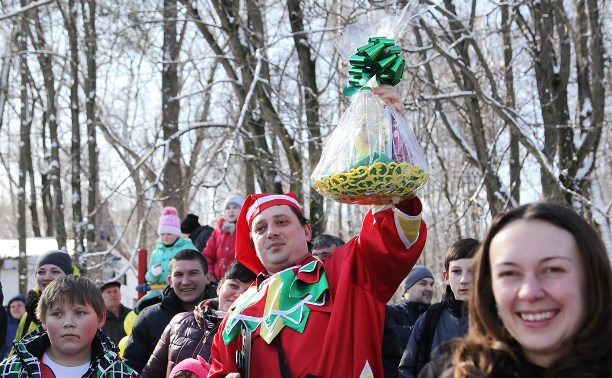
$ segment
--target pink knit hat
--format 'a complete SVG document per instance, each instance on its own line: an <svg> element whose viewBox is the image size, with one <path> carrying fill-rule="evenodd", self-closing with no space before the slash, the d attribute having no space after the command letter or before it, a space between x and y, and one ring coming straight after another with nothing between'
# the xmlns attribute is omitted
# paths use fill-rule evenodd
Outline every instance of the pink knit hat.
<svg viewBox="0 0 612 378"><path fill-rule="evenodd" d="M188 358L183 360L174 366L170 373L169 377L174 377L178 373L182 371L188 371L196 374L200 378L206 378L210 369L210 365L199 355L197 359L193 358Z"/></svg>
<svg viewBox="0 0 612 378"><path fill-rule="evenodd" d="M180 224L181 222L177 212L176 208L168 206L163 209L162 214L159 220L158 235L165 234L163 233L170 234L181 236L181 228Z"/></svg>

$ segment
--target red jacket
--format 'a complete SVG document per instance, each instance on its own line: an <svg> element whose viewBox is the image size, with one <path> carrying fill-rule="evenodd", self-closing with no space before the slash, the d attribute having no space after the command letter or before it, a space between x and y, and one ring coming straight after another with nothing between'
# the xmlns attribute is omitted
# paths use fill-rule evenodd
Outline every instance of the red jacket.
<svg viewBox="0 0 612 378"><path fill-rule="evenodd" d="M302 285L324 275L329 287L326 291L325 303L316 305L306 304L308 316L302 333L285 325L279 333L291 377L301 378L309 374L319 377L383 377L381 350L385 305L420 256L425 243L427 230L421 219L421 204L417 197L398 206L386 206L371 209L364 219L360 235L339 248L313 271L305 274L295 267L295 281ZM258 293L266 299L273 278L284 271L276 274L265 280L260 276L254 285L234 303L234 308L224 319L214 340L211 354L212 364L209 377L225 377L228 373L236 372L235 352L241 348L241 335L236 336L225 346L223 336L228 330L228 319L232 323L232 313L238 309L238 317L257 306L241 308L248 293ZM266 326L262 323L252 334L251 377L280 377L277 346L274 342L267 343L259 333ZM300 266L310 265L314 260L310 255L296 263Z"/></svg>
<svg viewBox="0 0 612 378"><path fill-rule="evenodd" d="M222 217L218 219L217 224L206 244L205 248L202 252L209 264L209 271L220 281L225 272L233 260L235 260L235 249L236 233L226 233L222 231L222 227L226 219Z"/></svg>

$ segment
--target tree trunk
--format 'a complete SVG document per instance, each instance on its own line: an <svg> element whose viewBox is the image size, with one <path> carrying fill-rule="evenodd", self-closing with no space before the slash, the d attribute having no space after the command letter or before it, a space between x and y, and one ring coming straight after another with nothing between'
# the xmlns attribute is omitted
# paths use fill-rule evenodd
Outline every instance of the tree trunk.
<svg viewBox="0 0 612 378"><path fill-rule="evenodd" d="M55 74L53 71L51 55L46 53L40 53L36 55L41 68L45 90L47 95L46 114L46 118L49 130L50 152L48 171L50 188L51 204L50 212L53 235L56 239L60 249L66 248L66 244L67 238L64 219L64 210L63 195L61 179L61 171L59 151L60 146L58 132L55 80ZM33 18L36 31L36 35L30 35L34 48L45 52L47 44L44 37L42 25L39 18L37 9L33 9Z"/></svg>
<svg viewBox="0 0 612 378"><path fill-rule="evenodd" d="M506 108L514 109L516 105L514 86L513 59L513 49L511 33L512 19L511 13L514 11L506 2L500 4L502 21L501 31L502 35L504 52L504 63L505 69L504 78L506 94L505 99ZM512 132L512 128L508 127L510 131L510 159L509 163L510 179L510 194L514 205L520 204L521 179L520 175L521 173L522 163L520 157L519 141L514 132Z"/></svg>
<svg viewBox="0 0 612 378"><path fill-rule="evenodd" d="M99 178L98 157L97 130L96 104L97 98L97 70L96 55L97 51L96 10L96 0L81 0L81 4L85 38L84 37L87 69L87 76L84 82L85 104L87 127L88 172L87 227L86 235L87 239L87 249L89 253L98 250L97 245L97 237L100 237L100 232L97 232L97 219L96 214L98 207Z"/></svg>
<svg viewBox="0 0 612 378"><path fill-rule="evenodd" d="M319 111L319 91L317 85L316 62L312 57L310 43L304 30L303 13L299 0L287 0L289 18L295 46L298 56L300 77L302 82L306 120L306 125L309 138L308 146L309 156L309 173L311 173L315 168L321 155L321 140ZM310 193L309 210L309 215L313 230L314 235L324 234L326 222L325 213L323 209L323 197L313 189Z"/></svg>
<svg viewBox="0 0 612 378"><path fill-rule="evenodd" d="M27 66L27 55L21 55L19 60L20 66L20 76L21 80L20 99L21 122L20 137L19 172L19 185L17 197L18 207L18 216L17 223L19 254L18 262L19 282L19 293L26 293L28 289L27 279L28 275L26 240L27 239L26 226L26 175L29 161L31 161L30 134L32 123L32 116L29 110L29 96L28 92L29 84L29 78ZM25 31L27 27L27 21L25 17L21 21L21 30L18 37L18 45L20 51L26 51L27 47L27 39ZM21 2L23 7L24 1Z"/></svg>
<svg viewBox="0 0 612 378"><path fill-rule="evenodd" d="M75 249L74 260L80 268L86 270L86 265L83 265L81 256L84 252L84 233L86 224L83 220L82 207L81 178L81 133L79 119L80 112L79 105L79 67L78 32L76 24L77 12L77 8L74 0L68 0L68 10L63 9L61 5L58 5L63 17L68 37L70 56L69 64L70 66L70 105L71 127L72 135L70 153L72 202L71 200L74 245Z"/></svg>
<svg viewBox="0 0 612 378"><path fill-rule="evenodd" d="M164 22L164 27L162 66L162 126L164 139L167 143L165 153L166 162L163 175L163 203L173 206L179 209L183 209L182 177L181 164L181 148L179 138L171 138L178 130L178 122L180 110L180 103L177 97L179 88L178 69L178 56L179 50L177 40L177 0L164 0L163 18Z"/></svg>

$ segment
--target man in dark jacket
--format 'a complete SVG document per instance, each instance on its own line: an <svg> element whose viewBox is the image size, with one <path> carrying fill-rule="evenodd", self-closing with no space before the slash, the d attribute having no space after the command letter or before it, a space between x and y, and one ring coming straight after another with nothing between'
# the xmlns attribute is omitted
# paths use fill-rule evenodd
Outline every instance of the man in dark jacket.
<svg viewBox="0 0 612 378"><path fill-rule="evenodd" d="M125 362L136 371L140 373L154 350L157 343L160 339L165 328L176 314L187 311L193 311L197 304L206 299L206 288L209 282L207 261L200 253L194 250L184 250L178 252L172 259L170 263L171 274L168 276L169 286L165 288L161 303L149 306L142 310L135 321L124 354Z"/></svg>
<svg viewBox="0 0 612 378"><path fill-rule="evenodd" d="M429 306L432 300L434 279L431 271L424 266L416 265L410 272L402 284L402 288L404 292L402 300L395 304L387 305L386 310L386 314L394 330L398 336L400 341L402 352L406 346L412 329L417 319Z"/></svg>
<svg viewBox="0 0 612 378"><path fill-rule="evenodd" d="M214 229L207 225L202 226L199 222L199 217L193 214L187 214L187 215L181 224L181 231L185 237L187 237L191 239L195 247L201 252L205 249L204 248Z"/></svg>
<svg viewBox="0 0 612 378"><path fill-rule="evenodd" d="M103 283L99 286L103 297L106 309L106 319L102 330L111 340L117 346L119 342L126 334L124 327L124 320L131 309L121 304L121 283L115 281Z"/></svg>
<svg viewBox="0 0 612 378"><path fill-rule="evenodd" d="M151 378L167 376L177 363L188 358L196 358L200 356L210 362L210 352L214 336L223 317L232 304L252 283L256 278L255 274L235 259L229 266L220 282L217 290L219 298L202 301L192 312L186 312L178 314L174 317L164 331L153 353L141 373L142 378L152 377Z"/></svg>

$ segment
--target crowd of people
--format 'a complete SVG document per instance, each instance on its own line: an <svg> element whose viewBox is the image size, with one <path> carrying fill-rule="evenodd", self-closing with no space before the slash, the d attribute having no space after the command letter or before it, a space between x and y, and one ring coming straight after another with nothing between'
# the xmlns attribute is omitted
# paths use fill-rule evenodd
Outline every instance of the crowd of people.
<svg viewBox="0 0 612 378"><path fill-rule="evenodd" d="M49 251L39 257L35 272L37 285L26 295L11 297L6 308L6 333L0 375L10 377L333 377L338 376L413 377L612 377L610 308L612 273L606 249L596 230L572 210L555 203L538 203L517 207L495 218L482 243L469 237L452 243L446 251L441 277L446 287L441 302L433 304L435 275L429 267L415 265L426 240L426 227L420 218L421 204L416 197L393 206L372 207L364 219L360 234L345 243L341 238L325 234L314 237L296 196L292 194L249 194L235 220L235 254L215 286L210 264L202 252L189 248L178 251L168 260L168 283L158 303L141 304L122 354L116 345L127 335L124 321L130 309L121 304L120 282L94 283L80 274L65 251ZM385 349L390 346L404 354L398 364ZM387 304L399 286L403 297L395 304Z"/></svg>
<svg viewBox="0 0 612 378"><path fill-rule="evenodd" d="M520 206L497 216L481 242L469 237L455 241L446 250L443 267L416 266L428 238L419 197L413 197L392 205L372 206L363 219L359 234L346 242L334 235L314 235L295 193L230 195L215 228L200 225L198 216L189 213L181 223L176 208L165 207L159 220L157 248L152 252L146 276L149 284L164 285L164 289L139 301L133 310L121 304L120 282L95 283L81 275L66 252L52 250L40 256L35 267L36 286L24 296L11 297L0 326L5 333L0 370L2 377L224 377L233 378L282 377L612 377L612 269L602 238L586 220L564 205L544 202ZM442 301L433 305L435 279L444 281ZM376 93L393 104L395 94L381 89ZM402 295L398 303L389 303L399 287Z"/></svg>

